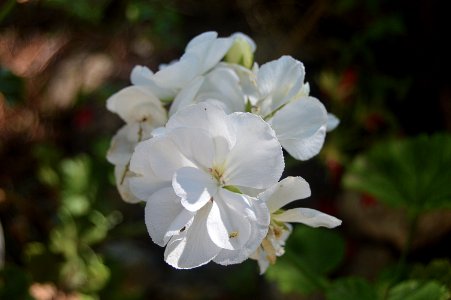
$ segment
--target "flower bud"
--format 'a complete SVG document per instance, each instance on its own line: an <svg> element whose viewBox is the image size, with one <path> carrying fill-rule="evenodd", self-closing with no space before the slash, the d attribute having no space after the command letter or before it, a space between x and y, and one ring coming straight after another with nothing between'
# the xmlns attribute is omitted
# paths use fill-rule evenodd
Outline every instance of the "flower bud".
<svg viewBox="0 0 451 300"><path fill-rule="evenodd" d="M255 45L253 41L248 37L243 34L234 34L234 43L224 57L224 61L230 63L238 64L243 66L248 69L252 68L254 56L253 53L255 50Z"/></svg>

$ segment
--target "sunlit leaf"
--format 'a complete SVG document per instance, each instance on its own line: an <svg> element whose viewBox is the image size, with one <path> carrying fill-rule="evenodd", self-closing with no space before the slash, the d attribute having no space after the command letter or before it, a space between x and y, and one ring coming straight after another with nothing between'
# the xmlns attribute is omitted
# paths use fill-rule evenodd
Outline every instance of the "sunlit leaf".
<svg viewBox="0 0 451 300"><path fill-rule="evenodd" d="M90 172L90 161L88 157L84 156L80 156L76 158L64 160L61 164L61 168L64 176L64 186L70 193L86 192L89 186Z"/></svg>
<svg viewBox="0 0 451 300"><path fill-rule="evenodd" d="M85 195L68 195L63 197L63 205L72 215L77 216L83 215L87 213L89 209L90 205L89 200Z"/></svg>
<svg viewBox="0 0 451 300"><path fill-rule="evenodd" d="M99 242L105 238L109 229L109 221L104 215L97 211L93 211L90 215L89 218L93 225L88 228L88 229L84 231L80 238L81 242L85 243L86 245L90 245Z"/></svg>

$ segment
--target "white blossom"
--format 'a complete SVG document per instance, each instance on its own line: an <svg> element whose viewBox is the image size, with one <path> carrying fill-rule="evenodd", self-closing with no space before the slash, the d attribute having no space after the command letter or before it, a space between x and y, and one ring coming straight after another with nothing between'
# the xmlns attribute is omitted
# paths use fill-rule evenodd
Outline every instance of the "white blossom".
<svg viewBox="0 0 451 300"><path fill-rule="evenodd" d="M119 115L126 123L117 133L113 138L107 154L107 158L115 167L114 171L117 188L123 200L130 203L135 203L141 201L129 191L129 180L133 173L129 171L129 162L132 154L137 143L143 140L150 138L152 130L156 127L164 125L167 120L167 114L160 101L155 97L150 88L141 86L131 86L125 88L111 96L107 101L107 108L111 111Z"/></svg>
<svg viewBox="0 0 451 300"><path fill-rule="evenodd" d="M281 147L269 125L259 117L248 113L235 113L227 115L220 107L208 102L203 102L180 110L170 118L165 128L158 130L154 137L137 145L130 164L130 170L138 176L130 178L130 188L136 197L146 201L145 220L150 235L153 241L161 246L166 246L165 261L176 268L192 268L205 264L212 260L223 265L243 262L258 246L267 232L269 223L269 213L264 201L243 193L246 189L263 190L275 184L281 176L284 166Z"/></svg>
<svg viewBox="0 0 451 300"><path fill-rule="evenodd" d="M270 223L268 232L260 246L251 256L251 258L257 260L259 265L261 274L265 272L268 266L275 263L276 258L284 254L284 248L285 242L292 230L292 226L288 223L301 223L311 227L322 227L333 228L341 224L341 220L313 209L307 208L296 208L283 210L282 207L298 199L304 199L311 195L309 184L302 177L287 177L260 194L258 198L265 201L270 212Z"/></svg>
<svg viewBox="0 0 451 300"><path fill-rule="evenodd" d="M218 38L217 32L205 32L193 38L187 45L184 53L179 60L177 60L172 63L161 68L158 72L154 73L145 66L136 66L133 70L131 76L131 80L134 85L145 86L151 87L154 91L159 99L164 100L172 100L181 90L189 84L198 76L202 76L215 67L226 55L234 44L236 42L248 44L251 52L255 51L255 43L247 36L241 33L237 33L225 38Z"/></svg>
<svg viewBox="0 0 451 300"><path fill-rule="evenodd" d="M265 64L260 67L255 64L252 71L237 65L221 63L209 74L198 77L189 84L177 95L171 108L170 114L174 113L179 109L193 103L198 103L210 98L222 103L224 109L229 112L238 111L249 111L260 116L272 126L281 144L290 155L299 160L307 160L319 153L324 143L326 132L331 130L338 125L338 120L335 116L328 114L323 104L316 98L309 96L309 84L304 82L305 71L302 63L288 56L283 56L279 59Z"/></svg>

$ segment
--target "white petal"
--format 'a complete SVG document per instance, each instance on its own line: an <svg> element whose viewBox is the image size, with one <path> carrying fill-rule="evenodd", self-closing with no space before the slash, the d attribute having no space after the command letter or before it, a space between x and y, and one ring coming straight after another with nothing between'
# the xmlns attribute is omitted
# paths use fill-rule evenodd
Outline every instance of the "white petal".
<svg viewBox="0 0 451 300"><path fill-rule="evenodd" d="M286 103L297 94L303 85L305 72L304 67L302 63L289 56L283 56L277 60L262 65L257 74L257 82L261 97L261 110L260 115L265 116L273 112L282 105Z"/></svg>
<svg viewBox="0 0 451 300"><path fill-rule="evenodd" d="M235 113L227 116L227 121L234 130L236 137L236 142L234 146L227 157L227 161L225 166L224 179L227 185L241 186L259 189L266 188L277 182L282 174L284 167L284 163L282 150L274 132L269 125L258 116L248 113Z"/></svg>
<svg viewBox="0 0 451 300"><path fill-rule="evenodd" d="M334 114L328 113L327 128L327 132L329 132L333 130L339 125L340 121Z"/></svg>
<svg viewBox="0 0 451 300"><path fill-rule="evenodd" d="M255 221L255 217L251 210L251 208L247 203L245 196L222 189L213 200L212 207L207 220L207 228L211 239L220 248L232 250L241 249L249 239L251 230L250 219L250 215Z"/></svg>
<svg viewBox="0 0 451 300"><path fill-rule="evenodd" d="M125 178L126 184L128 181L128 187L133 195L137 198L143 201L147 201L148 198L155 192L162 188L170 186L170 182L163 180L155 175L150 176L148 175L142 176L138 175L134 175L129 177L127 175ZM147 172L150 173L151 171Z"/></svg>
<svg viewBox="0 0 451 300"><path fill-rule="evenodd" d="M154 193L147 201L145 209L145 223L150 236L155 243L163 247L166 243L165 238L166 233L170 230L174 231L174 226L170 227L173 222L184 210L183 206L180 203L180 199L175 194L171 187L161 189ZM185 224L181 223L178 229L182 229L189 220L185 219Z"/></svg>
<svg viewBox="0 0 451 300"><path fill-rule="evenodd" d="M168 135L178 149L178 151L195 165L206 170L212 167L215 160L216 146L214 138L206 131L201 129L181 128L177 128L170 131ZM218 149L222 152L228 150L228 146L226 142L225 144L218 145L226 148L224 149Z"/></svg>
<svg viewBox="0 0 451 300"><path fill-rule="evenodd" d="M199 73L196 75L201 75L216 66L229 50L233 43L233 38L216 38L212 40L210 36L209 39L202 39L198 38L196 43L191 42L188 46L186 50L185 55L192 55L198 58L199 64Z"/></svg>
<svg viewBox="0 0 451 300"><path fill-rule="evenodd" d="M131 81L133 85L147 85L151 79L153 75L153 73L150 69L145 66L136 65L133 69L132 69L130 77L130 81Z"/></svg>
<svg viewBox="0 0 451 300"><path fill-rule="evenodd" d="M316 210L307 208L297 208L293 209L290 209L280 214L273 215L274 219L281 222L291 222L302 223L309 226L314 227L322 227L333 228L339 226L342 222L342 221L334 217Z"/></svg>
<svg viewBox="0 0 451 300"><path fill-rule="evenodd" d="M181 199L182 204L188 211L197 211L207 203L216 193L218 189L218 185L215 179L210 175L199 169L191 167L183 167L175 172L172 183L175 192Z"/></svg>
<svg viewBox="0 0 451 300"><path fill-rule="evenodd" d="M153 72L148 68L144 66L138 66L133 67L131 74L130 79L133 85L146 86L150 88L153 92L155 96L161 100L165 101L173 99L177 93L176 89L170 88L165 88L157 84L153 79Z"/></svg>
<svg viewBox="0 0 451 300"><path fill-rule="evenodd" d="M111 111L117 113L126 123L141 122L147 122L155 126L160 126L166 123L167 118L165 110L161 104L159 99L155 96L151 88L143 86L129 86L112 95L107 101L107 108Z"/></svg>
<svg viewBox="0 0 451 300"><path fill-rule="evenodd" d="M226 113L230 113L240 111L244 111L245 107L245 96L242 91L239 82L239 78L233 70L223 65L214 69L205 77L205 81L199 91L197 98L197 102L204 101L208 99L216 99L224 103Z"/></svg>
<svg viewBox="0 0 451 300"><path fill-rule="evenodd" d="M268 189L259 195L258 198L266 202L266 206L267 205L270 212L273 213L287 204L299 199L303 199L309 197L311 193L309 185L302 177L288 177L272 186Z"/></svg>
<svg viewBox="0 0 451 300"><path fill-rule="evenodd" d="M172 266L179 269L188 269L197 267L205 264L209 262L219 253L220 249L211 240L208 234L206 224L207 216L211 208L211 204L207 204L206 206L197 212L193 221L189 228L177 235L172 237L168 243L165 250L165 261Z"/></svg>
<svg viewBox="0 0 451 300"><path fill-rule="evenodd" d="M164 178L157 176L152 166L150 158L153 156L152 152L155 147L155 137L138 144L135 149L130 161L130 171L137 175L130 178L130 189L135 196L140 199L145 201L156 191L163 187L171 186L172 174L168 178ZM175 170L178 166L177 164L174 168Z"/></svg>
<svg viewBox="0 0 451 300"><path fill-rule="evenodd" d="M188 54L184 54L179 61L172 64L154 74L152 78L156 84L165 88L170 88L181 89L184 87L197 76L201 74L200 69L200 59L194 55Z"/></svg>
<svg viewBox="0 0 451 300"><path fill-rule="evenodd" d="M190 105L196 103L196 96L199 90L205 79L206 78L202 76L198 76L181 90L177 95L174 100L170 108L169 115L171 116L180 109Z"/></svg>
<svg viewBox="0 0 451 300"><path fill-rule="evenodd" d="M255 52L256 48L256 44L255 43L249 36L245 34L240 32L237 32L231 35L231 36L234 40L238 39L242 39L246 41L250 46L252 52Z"/></svg>
<svg viewBox="0 0 451 300"><path fill-rule="evenodd" d="M210 43L217 38L218 35L217 32L211 31L207 32L205 32L195 37L189 42L188 43L185 49L185 51L190 51L190 49L194 48L204 43Z"/></svg>
<svg viewBox="0 0 451 300"><path fill-rule="evenodd" d="M307 160L319 153L323 145L326 133L327 119L327 113L324 107L320 101L312 97L305 97L288 104L278 111L270 121L273 128L281 144L290 155L299 160Z"/></svg>
<svg viewBox="0 0 451 300"><path fill-rule="evenodd" d="M270 215L265 203L255 198L246 197L247 196L242 196L247 198L252 210L252 216L249 216L251 231L247 242L240 249L232 250L223 249L214 259L215 262L224 265L240 263L248 258L259 246L267 233L270 220Z"/></svg>
<svg viewBox="0 0 451 300"><path fill-rule="evenodd" d="M195 105L192 105L180 110L170 118L166 125L166 128L171 129L182 127L197 128L213 133L213 136L218 135L226 136L230 134L226 121L225 123L226 115L223 109L211 103L200 103Z"/></svg>
<svg viewBox="0 0 451 300"><path fill-rule="evenodd" d="M256 105L259 97L259 93L257 87L256 78L256 74L251 70L239 65L226 63L222 62L217 66L219 67L223 66L229 69L232 69L239 78L239 84L246 100L249 100L252 105ZM237 111L243 111L241 110L234 110Z"/></svg>
<svg viewBox="0 0 451 300"><path fill-rule="evenodd" d="M269 260L268 259L265 251L261 250L259 251L258 252L259 257L258 259L258 263L260 271L260 275L264 274L269 266L270 264Z"/></svg>
<svg viewBox="0 0 451 300"><path fill-rule="evenodd" d="M229 150L235 143L235 136L232 132L228 122L226 120L226 114L221 108L208 102L204 102L187 107L179 111L171 117L166 126L167 129L173 129L183 127L201 129L209 132L209 136L213 138L215 147L216 158L219 162Z"/></svg>
<svg viewBox="0 0 451 300"><path fill-rule="evenodd" d="M124 165L116 165L114 171L116 183L117 188L119 193L124 201L130 203L137 203L141 201L143 200L138 198L131 192L130 187L130 179L134 176L132 175L134 174L127 170L126 166Z"/></svg>
<svg viewBox="0 0 451 300"><path fill-rule="evenodd" d="M138 141L138 134L136 134L136 140L130 140L129 137L130 125L124 125L116 134L112 139L110 147L107 153L107 159L110 163L115 164L125 165L129 163L131 156Z"/></svg>
<svg viewBox="0 0 451 300"><path fill-rule="evenodd" d="M164 237L164 242L165 244L169 241L172 236L180 234L180 232L182 232L190 227L194 219L195 213L187 210L183 209L176 217L169 226ZM181 199L178 199L178 203L179 201Z"/></svg>
<svg viewBox="0 0 451 300"><path fill-rule="evenodd" d="M135 150L135 153L139 150L141 154L135 159L136 163L134 163L135 154L132 157L131 166L132 172L136 169L141 160L145 160L149 162L154 173L156 175L163 180L171 182L175 171L186 166L194 166L193 162L184 156L173 140L174 136L166 135L154 137L146 141L139 143Z"/></svg>

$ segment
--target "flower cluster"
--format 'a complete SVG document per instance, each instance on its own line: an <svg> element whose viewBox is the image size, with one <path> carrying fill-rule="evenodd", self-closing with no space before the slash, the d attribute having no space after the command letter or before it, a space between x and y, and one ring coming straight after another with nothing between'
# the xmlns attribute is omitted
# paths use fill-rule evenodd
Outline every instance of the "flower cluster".
<svg viewBox="0 0 451 300"><path fill-rule="evenodd" d="M113 138L107 158L114 165L117 187L123 199L129 203L145 202L145 222L150 236L155 243L165 248L165 261L173 267L187 269L197 267L212 261L224 265L239 263L249 258L257 259L262 273L284 252L284 244L291 231L291 221L315 227L322 226L332 228L341 224L341 220L315 210L306 208L282 209L287 204L310 196L309 184L300 177L288 177L280 181L284 167L283 149L297 160L308 160L321 150L327 132L338 126L338 119L327 111L319 100L309 95L309 85L304 81L305 71L302 63L289 56L259 66L253 62L255 43L246 35L237 33L225 38L218 38L216 32L206 32L191 40L180 59L168 65L163 65L154 73L146 67L136 66L131 75L132 84L107 99L107 108L121 117L126 123Z"/></svg>

